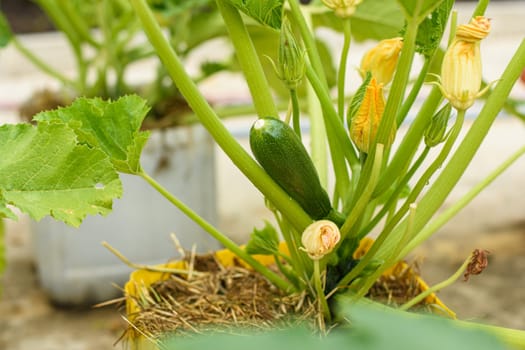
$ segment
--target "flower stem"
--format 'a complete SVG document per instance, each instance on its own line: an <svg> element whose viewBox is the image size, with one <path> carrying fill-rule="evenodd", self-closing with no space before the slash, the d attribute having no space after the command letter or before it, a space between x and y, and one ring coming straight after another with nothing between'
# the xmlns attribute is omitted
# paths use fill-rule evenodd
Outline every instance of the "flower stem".
<svg viewBox="0 0 525 350"><path fill-rule="evenodd" d="M290 95L292 106L292 118L293 128L300 140L301 138L301 134L300 115L299 102L297 92L295 89L290 89Z"/></svg>
<svg viewBox="0 0 525 350"><path fill-rule="evenodd" d="M472 253L467 258L456 272L451 276L445 280L430 287L399 307L400 310L405 311L422 301L431 294L443 289L447 287L456 281L464 272L470 262L472 258Z"/></svg>
<svg viewBox="0 0 525 350"><path fill-rule="evenodd" d="M403 41L403 47L396 67L396 71L385 107L383 116L377 132L376 142L385 144L386 148L385 151L388 153L391 131L396 127L396 123L397 115L403 99L408 81L416 46L416 38L419 26L417 20L413 19L407 20L406 32Z"/></svg>
<svg viewBox="0 0 525 350"><path fill-rule="evenodd" d="M324 291L322 280L320 272L320 264L319 260L314 260L314 274L313 276L314 280L314 284L320 309L324 317L324 321L329 323L331 320L331 315Z"/></svg>
<svg viewBox="0 0 525 350"><path fill-rule="evenodd" d="M376 144L375 158L373 162L373 166L367 186L359 198L349 214L340 230L342 240L348 235L350 231L370 202L371 197L378 180L381 168L383 157L383 148L384 148L382 144ZM357 234L357 231L354 232Z"/></svg>
<svg viewBox="0 0 525 350"><path fill-rule="evenodd" d="M345 90L346 70L348 57L351 41L351 23L349 18L342 19L344 41L340 59L338 75L338 113L341 120L344 120L345 108Z"/></svg>

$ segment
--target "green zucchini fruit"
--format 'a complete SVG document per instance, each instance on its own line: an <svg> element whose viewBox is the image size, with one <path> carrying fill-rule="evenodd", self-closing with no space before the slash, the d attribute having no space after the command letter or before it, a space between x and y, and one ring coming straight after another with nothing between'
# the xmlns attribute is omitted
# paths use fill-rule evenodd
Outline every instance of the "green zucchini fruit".
<svg viewBox="0 0 525 350"><path fill-rule="evenodd" d="M310 157L300 139L289 125L279 119L271 117L264 117L258 119L250 129L250 146L253 154L259 163L271 178L292 198L296 201L313 220L330 219L340 226L342 222L341 215L332 208L328 194L321 185L318 174Z"/></svg>

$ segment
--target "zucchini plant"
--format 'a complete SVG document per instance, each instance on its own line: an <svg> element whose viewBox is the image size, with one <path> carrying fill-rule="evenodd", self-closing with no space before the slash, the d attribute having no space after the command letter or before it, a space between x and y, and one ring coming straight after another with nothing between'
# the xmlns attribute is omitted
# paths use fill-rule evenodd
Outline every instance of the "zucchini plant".
<svg viewBox="0 0 525 350"><path fill-rule="evenodd" d="M141 177L225 246L285 292L307 292L318 304L323 323L334 320L330 300L334 295L347 294L350 304L361 301L378 277L434 233L498 175L525 153L525 146L521 148L462 199L442 213L438 211L466 169L499 112L504 108L513 85L525 67L525 40L520 44L499 80L482 88L480 42L490 31L490 21L484 16L489 0L480 0L470 22L457 26L452 0L316 1L302 6L298 0L243 1L217 0L216 5L253 100L254 122L250 132L251 154L230 134L215 110L206 100L189 74L179 53L166 37L146 0L129 0L132 10L164 68L199 120L230 159L264 196L268 207L275 215L276 226L255 231L246 249L234 243L223 233L166 190L140 167L140 153L149 135L139 128L149 107L138 96L127 96L114 101L80 98L70 107L42 113L35 117L36 125L5 125L0 128L0 152L4 155L0 161L0 215L15 218L11 207L15 206L37 219L50 215L69 224L78 225L86 215L109 213L113 199L122 195L118 173L134 174ZM317 34L321 26L340 31L343 44L335 76L331 76ZM351 50L351 40L373 38L380 43L362 58L360 82L346 81L346 67ZM268 49L258 46L254 28L263 28L274 37L274 51L269 60L260 53ZM461 134L466 112L475 103L482 103L482 109L466 134ZM250 254L275 255L282 274L262 265ZM365 254L356 257L359 242L375 230L380 233ZM525 345L524 332L494 332L505 339ZM279 232L290 253L285 259L279 251L274 232ZM283 81L279 95L271 92L276 77ZM424 65L416 73L413 62L419 55ZM450 23L449 44L443 45L443 35ZM401 137L396 130L405 122L409 130ZM285 113L279 107L282 97L290 106ZM429 92L421 87L428 79L433 86ZM413 102L419 97L425 100L420 106ZM411 122L406 122L409 113L415 116ZM398 146L393 146L394 138L400 138Z"/></svg>

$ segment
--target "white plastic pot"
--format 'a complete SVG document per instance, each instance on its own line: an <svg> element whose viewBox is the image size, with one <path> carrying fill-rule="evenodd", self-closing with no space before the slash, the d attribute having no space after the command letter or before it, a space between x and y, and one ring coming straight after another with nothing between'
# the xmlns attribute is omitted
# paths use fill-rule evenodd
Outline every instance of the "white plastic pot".
<svg viewBox="0 0 525 350"><path fill-rule="evenodd" d="M115 284L122 285L128 280L131 270L100 244L105 240L133 262L144 264L160 264L178 255L170 236L174 232L184 248L189 249L195 244L198 252L207 252L219 249L221 245L190 220L142 179L131 175L121 175L124 191L123 199L115 200L112 211L107 217L95 216L87 217L78 230L49 218L34 224L34 249L38 273L43 287L55 303L73 305L87 305L111 299L122 294ZM200 125L153 132L143 152L141 162L144 169L171 192L209 222L215 223L217 219L214 146L211 138Z"/></svg>

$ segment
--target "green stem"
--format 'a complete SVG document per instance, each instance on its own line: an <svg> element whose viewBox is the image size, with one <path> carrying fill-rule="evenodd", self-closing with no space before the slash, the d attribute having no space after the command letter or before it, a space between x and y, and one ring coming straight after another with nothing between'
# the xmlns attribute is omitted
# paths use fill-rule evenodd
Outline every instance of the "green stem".
<svg viewBox="0 0 525 350"><path fill-rule="evenodd" d="M293 128L300 140L301 138L301 132L300 117L300 113L298 97L297 92L294 88L290 90L290 95L292 106L292 116Z"/></svg>
<svg viewBox="0 0 525 350"><path fill-rule="evenodd" d="M310 83L307 83L307 102L308 114L310 122L310 144L312 161L316 167L320 180L320 182L326 189L328 185L328 158L326 128L323 117L323 111L320 104Z"/></svg>
<svg viewBox="0 0 525 350"><path fill-rule="evenodd" d="M145 0L131 0L132 5L143 26L144 30L173 80L184 97L202 124L214 138L216 142L237 167L276 207L290 222L297 231L301 232L311 223L311 219L295 201L291 200L288 194L268 176L266 172L260 167L228 131L185 70L183 64L166 39Z"/></svg>
<svg viewBox="0 0 525 350"><path fill-rule="evenodd" d="M305 47L307 54L314 71L319 78L319 81L322 87L328 89L326 77L324 71L323 64L318 51L315 39L306 20L303 15L297 0L288 0L292 16L299 28Z"/></svg>
<svg viewBox="0 0 525 350"><path fill-rule="evenodd" d="M425 147L425 148L421 154L410 169L405 175L402 180L398 183L395 189L381 209L360 232L357 237L360 239L367 235L391 209L395 207L395 204L398 199L399 195L408 183L429 153L430 149L429 147Z"/></svg>
<svg viewBox="0 0 525 350"><path fill-rule="evenodd" d="M492 172L484 179L474 187L466 194L440 215L428 225L423 228L402 251L398 258L400 259L429 238L434 233L446 223L477 196L479 193L489 185L500 175L518 159L525 154L525 147L522 147Z"/></svg>
<svg viewBox="0 0 525 350"><path fill-rule="evenodd" d="M424 135L424 131L435 112L442 98L439 88L433 87L431 91L417 115L415 119L411 124L405 136L396 151L391 162L383 173L377 186L374 196L379 196L391 186L403 169L407 168L409 164L412 160Z"/></svg>
<svg viewBox="0 0 525 350"><path fill-rule="evenodd" d="M346 71L348 56L349 51L351 42L351 23L349 18L344 18L346 19L342 19L344 40L340 59L338 75L338 113L341 120L344 120L345 108L345 89Z"/></svg>
<svg viewBox="0 0 525 350"><path fill-rule="evenodd" d="M195 212L174 196L145 172L138 174L162 195L186 215L218 241L226 248L245 261L257 271L263 275L275 285L285 291L290 292L294 290L293 285L276 274L267 267L263 265L256 260L252 256L242 249L234 242L201 217Z"/></svg>
<svg viewBox="0 0 525 350"><path fill-rule="evenodd" d="M366 208L370 201L373 192L378 180L382 164L383 154L383 148L384 148L382 144L376 144L376 148L375 157L372 168L370 180L367 185L367 186L359 198L349 214L340 230L341 236L341 240L345 239ZM355 234L354 236L348 238L355 238Z"/></svg>
<svg viewBox="0 0 525 350"><path fill-rule="evenodd" d="M314 285L316 292L317 299L319 303L320 309L324 317L324 322L331 323L331 316L330 309L327 302L322 282L320 270L320 264L319 260L314 260L314 273L313 277L314 281Z"/></svg>
<svg viewBox="0 0 525 350"><path fill-rule="evenodd" d="M477 5L473 13L473 17L478 16L483 16L490 2L490 0L479 0Z"/></svg>
<svg viewBox="0 0 525 350"><path fill-rule="evenodd" d="M77 85L81 94L86 91L87 67L86 62L82 54L81 39L75 28L71 23L70 19L64 13L62 9L55 1L43 0L35 0L35 1L51 20L56 27L58 29L63 33L69 41L76 60L78 73Z"/></svg>
<svg viewBox="0 0 525 350"><path fill-rule="evenodd" d="M308 78L319 99L323 112L324 122L328 137L328 143L330 150L330 154L332 158L332 163L335 175L335 188L337 195L334 197L341 198L345 198L350 186L348 170L345 161L345 157L352 163L355 156L354 150L349 138L346 133L341 119L339 119L329 95L322 87L311 66L307 65L306 72Z"/></svg>
<svg viewBox="0 0 525 350"><path fill-rule="evenodd" d="M307 102L307 109L310 122L310 144L312 160L317 170L320 180L320 182L324 188L328 188L328 158L326 129L323 116L323 110L314 90L310 83L306 81L306 86L307 90L306 94ZM307 14L303 19L309 29L313 27L311 14Z"/></svg>
<svg viewBox="0 0 525 350"><path fill-rule="evenodd" d="M359 160L342 121L338 116L329 93L322 86L322 84L315 72L308 64L306 67L306 74L322 106L328 135L331 135L328 142L337 140L339 146L352 167L355 166L359 167L360 165Z"/></svg>
<svg viewBox="0 0 525 350"><path fill-rule="evenodd" d="M248 32L237 9L227 1L223 0L217 0L216 2L228 30L229 35L235 49L235 53L238 59L253 99L254 104L259 116L270 116L277 117L278 113L263 69Z"/></svg>
<svg viewBox="0 0 525 350"><path fill-rule="evenodd" d="M455 282L464 272L470 262L472 258L472 254L470 254L457 271L451 276L445 280L430 287L399 307L400 311L405 311L424 300L427 297L432 294L449 286Z"/></svg>
<svg viewBox="0 0 525 350"><path fill-rule="evenodd" d="M60 6L65 14L70 20L71 25L79 36L79 38L92 46L99 49L101 45L94 39L90 32L89 26L82 16L80 15L80 11L73 6L75 3L70 0L59 0Z"/></svg>
<svg viewBox="0 0 525 350"><path fill-rule="evenodd" d="M410 92L404 101L400 110L397 116L397 126L399 127L403 122L406 118L413 104L416 99L425 80L428 70L430 66L431 60L430 58L426 58L417 79L412 88Z"/></svg>
<svg viewBox="0 0 525 350"><path fill-rule="evenodd" d="M386 147L385 151L388 152L391 134L392 130L396 127L396 121L399 109L403 100L408 81L416 46L416 39L418 28L418 22L414 19L410 19L407 23L405 37L404 35L403 46L396 69L396 71L385 107L383 116L377 132L376 142L384 144Z"/></svg>

